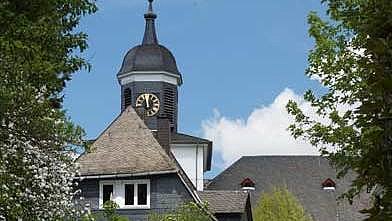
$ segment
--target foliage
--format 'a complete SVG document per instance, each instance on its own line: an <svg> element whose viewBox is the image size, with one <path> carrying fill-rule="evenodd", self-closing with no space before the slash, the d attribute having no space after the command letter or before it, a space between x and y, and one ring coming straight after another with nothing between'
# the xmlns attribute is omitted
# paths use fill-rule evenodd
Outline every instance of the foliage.
<svg viewBox="0 0 392 221"><path fill-rule="evenodd" d="M104 208L103 213L99 212L100 213L93 213L89 212L84 214L81 218L81 221L94 221L98 220L115 221L129 221L129 219L127 217L121 216L117 214L117 210L119 207L119 205L113 201L108 201L104 203L103 208Z"/></svg>
<svg viewBox="0 0 392 221"><path fill-rule="evenodd" d="M89 211L88 212L83 214L80 219L80 221L96 221L96 216Z"/></svg>
<svg viewBox="0 0 392 221"><path fill-rule="evenodd" d="M65 217L70 218L78 215L73 202L75 192L73 186L73 179L77 171L72 156L74 145L80 145L83 130L71 122L61 108L62 100L62 92L66 84L70 80L73 73L83 68L89 68L88 63L81 57L76 54L82 52L87 48L86 34L75 31L81 17L96 11L94 0L31 0L27 1L15 0L0 0L0 7L0 219L13 220L59 220Z"/></svg>
<svg viewBox="0 0 392 221"><path fill-rule="evenodd" d="M104 216L107 220L108 221L128 221L128 219L117 214L116 211L119 207L115 202L112 201L108 201L103 205L104 209Z"/></svg>
<svg viewBox="0 0 392 221"><path fill-rule="evenodd" d="M256 208L254 209L253 214L254 221L311 221L312 219L305 212L302 206L292 193L285 188L276 188L270 193L266 192L262 194Z"/></svg>
<svg viewBox="0 0 392 221"><path fill-rule="evenodd" d="M307 76L319 79L328 90L324 95L316 96L311 90L304 94L304 98L311 103L321 117L327 119L323 122L313 119L300 110L295 102L290 102L287 106L288 110L295 118L295 123L289 127L294 137L307 139L314 145L320 148L323 154L329 157L339 170L339 177L344 176L348 170L353 170L359 175L353 182L350 190L343 195L351 201L365 188L382 190L382 194L378 195L372 207L364 211L370 216L369 220L392 220L392 0L322 0L328 7L327 13L329 20L323 20L314 12L310 13L308 19L310 26L309 33L315 40L315 47L310 52ZM326 148L333 148L334 152L329 152Z"/></svg>
<svg viewBox="0 0 392 221"><path fill-rule="evenodd" d="M211 218L208 211L208 206L207 204L199 205L193 202L190 202L180 207L172 213L166 214L151 214L149 218L149 221L211 221Z"/></svg>

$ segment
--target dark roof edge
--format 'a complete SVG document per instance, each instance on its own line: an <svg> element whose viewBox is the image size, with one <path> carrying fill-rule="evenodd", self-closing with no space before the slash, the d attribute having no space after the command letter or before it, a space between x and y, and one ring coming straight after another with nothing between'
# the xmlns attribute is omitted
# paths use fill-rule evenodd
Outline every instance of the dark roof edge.
<svg viewBox="0 0 392 221"><path fill-rule="evenodd" d="M218 220L210 211L206 210L202 204L203 204L203 202L197 193L197 191L193 185L189 178L183 170L179 163L176 159L172 153L171 154L170 152L169 157L173 158L176 164L179 169L178 169L177 173L184 186L185 186L187 190L195 201L198 206L208 214L213 221L218 221Z"/></svg>
<svg viewBox="0 0 392 221"><path fill-rule="evenodd" d="M209 190L207 189L200 192L214 193L215 192L219 193L223 192L223 193L227 192L234 193L243 193L247 191L239 190Z"/></svg>
<svg viewBox="0 0 392 221"><path fill-rule="evenodd" d="M158 171L150 172L132 173L127 173L109 174L104 174L90 175L86 175L76 176L75 179L80 179L78 178L85 179L94 179L111 178L115 178L130 177L143 176L156 175L169 174L176 173L179 171L177 170L169 170L165 171Z"/></svg>
<svg viewBox="0 0 392 221"><path fill-rule="evenodd" d="M198 140L198 142L194 141L196 142L188 142L191 143L212 143L212 141L202 138L186 134L182 133L177 133L178 135L189 138L196 140ZM182 142L180 143L184 143L186 142ZM175 143L174 141L173 143Z"/></svg>
<svg viewBox="0 0 392 221"><path fill-rule="evenodd" d="M186 179L188 179L185 173L178 171L178 175L189 193L190 193L193 198L198 206L205 212L208 214L213 221L218 221L218 220L210 211L206 210L202 204L203 204L203 202L197 193L197 191L193 189L195 188L189 187L189 186L185 180Z"/></svg>
<svg viewBox="0 0 392 221"><path fill-rule="evenodd" d="M186 174L177 160L173 154L174 153L169 152L168 155L174 162L176 166L178 169L176 173L177 173L180 179L183 183L188 191L197 203L199 203L201 202L199 197L196 193L196 191L192 183L189 178Z"/></svg>
<svg viewBox="0 0 392 221"><path fill-rule="evenodd" d="M243 158L247 158L264 157L316 157L327 158L325 157L320 154L321 155L249 155L241 156L240 160L241 159Z"/></svg>

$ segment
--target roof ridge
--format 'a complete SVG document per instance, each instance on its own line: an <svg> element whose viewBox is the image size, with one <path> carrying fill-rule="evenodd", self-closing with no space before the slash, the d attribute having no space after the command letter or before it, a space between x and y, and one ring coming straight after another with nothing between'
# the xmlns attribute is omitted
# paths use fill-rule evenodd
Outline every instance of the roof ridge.
<svg viewBox="0 0 392 221"><path fill-rule="evenodd" d="M324 159L324 156L320 155L244 155L239 159L243 158L254 157L323 157Z"/></svg>
<svg viewBox="0 0 392 221"><path fill-rule="evenodd" d="M197 191L200 192L224 192L239 193L246 193L247 195L247 191L239 190L204 190L202 191Z"/></svg>
<svg viewBox="0 0 392 221"><path fill-rule="evenodd" d="M104 130L92 145L91 152L84 154L78 158L81 168L81 175L116 174L126 173L128 174L159 171L167 171L177 169L176 165L159 143L154 136L152 132L145 124L133 108L129 106Z"/></svg>

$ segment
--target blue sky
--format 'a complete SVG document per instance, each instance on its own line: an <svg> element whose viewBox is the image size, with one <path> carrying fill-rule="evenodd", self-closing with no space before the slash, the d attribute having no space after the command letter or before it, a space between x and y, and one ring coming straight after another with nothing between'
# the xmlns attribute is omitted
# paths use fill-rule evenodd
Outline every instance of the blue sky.
<svg viewBox="0 0 392 221"><path fill-rule="evenodd" d="M284 130L287 116L280 111L288 98L300 100L299 95L309 88L317 88L317 82L309 80L304 74L307 64L307 53L313 47L313 42L308 35L307 15L311 10L324 12L319 1L288 0L272 1L249 0L245 1L211 0L155 0L154 9L158 15L157 28L159 42L171 50L175 56L184 81L179 91L180 96L179 109L179 131L212 139L215 143L213 175L243 155L256 154L315 154L310 150L297 152L294 146L307 146L302 143L296 143L288 138L286 143L275 143L274 139L283 140L279 133L270 134L264 131ZM131 47L141 43L144 30L144 14L148 0L114 0L98 2L99 12L83 19L80 28L89 35L89 50L84 54L92 65L91 73L81 72L76 74L65 91L65 108L72 120L85 128L88 138L95 138L120 112L120 89L116 77L125 54ZM239 130L249 138L241 136L232 141ZM264 144L263 136L272 141ZM277 124L281 124L279 129L272 128ZM276 152L280 144L280 152Z"/></svg>

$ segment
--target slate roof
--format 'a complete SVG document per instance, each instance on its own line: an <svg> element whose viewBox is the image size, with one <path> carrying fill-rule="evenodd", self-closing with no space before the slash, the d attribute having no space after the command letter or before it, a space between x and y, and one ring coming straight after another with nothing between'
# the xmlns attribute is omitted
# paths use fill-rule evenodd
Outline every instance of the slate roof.
<svg viewBox="0 0 392 221"><path fill-rule="evenodd" d="M126 73L134 71L165 71L169 72L173 74L180 75L176 63L175 59L172 53L165 47L161 45L154 44L152 45L139 45L135 47L128 51L124 58L121 68L118 74L120 75Z"/></svg>
<svg viewBox="0 0 392 221"><path fill-rule="evenodd" d="M155 25L155 20L157 16L153 11L152 7L152 3L150 1L148 12L144 15L146 23L145 31L142 44L135 47L129 50L125 56L123 63L120 70L118 74L119 75L134 71L165 71L178 76L181 79L180 73L177 67L176 61L172 53L165 47L159 44L156 32Z"/></svg>
<svg viewBox="0 0 392 221"><path fill-rule="evenodd" d="M193 143L208 144L213 143L209 140L205 139L189 135L180 133L173 133L171 137L171 142L174 143Z"/></svg>
<svg viewBox="0 0 392 221"><path fill-rule="evenodd" d="M317 156L247 156L240 159L212 180L206 188L208 190L238 190L241 188L240 184L243 179L248 177L255 182L255 190L251 195L252 207L255 208L259 198L264 191L271 191L274 187L281 186L287 187L298 199L302 204L307 212L313 217L315 221L329 221L333 220L346 221L351 221L362 220L364 216L357 211L368 206L369 200L369 195L364 193L360 199L356 199L353 205L349 205L346 201L337 201L336 199L344 192L348 189L354 174L352 173L341 179L336 179L336 170L332 167L327 159ZM321 183L329 177L336 182L336 190L323 190Z"/></svg>
<svg viewBox="0 0 392 221"><path fill-rule="evenodd" d="M171 173L177 173L179 177L195 201L198 203L200 202L195 188L173 155L170 153L165 152L153 135L151 131L140 118L133 108L130 106L122 112L94 142L91 147L91 152L85 153L78 158L77 162L80 166L80 176L85 177L94 176L105 178L105 175L132 176ZM211 220L216 220L214 216Z"/></svg>
<svg viewBox="0 0 392 221"><path fill-rule="evenodd" d="M213 213L244 213L248 197L248 193L243 191L199 191L198 194L202 201L208 202L209 208Z"/></svg>
<svg viewBox="0 0 392 221"><path fill-rule="evenodd" d="M77 161L80 166L81 176L102 175L125 174L140 174L172 172L176 172L177 168L174 161L170 158L156 140L151 132L137 114L134 109L130 106L120 114L98 138L91 146L91 152L87 154L83 154Z"/></svg>

